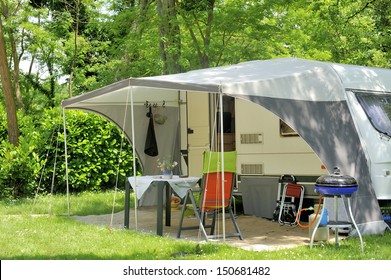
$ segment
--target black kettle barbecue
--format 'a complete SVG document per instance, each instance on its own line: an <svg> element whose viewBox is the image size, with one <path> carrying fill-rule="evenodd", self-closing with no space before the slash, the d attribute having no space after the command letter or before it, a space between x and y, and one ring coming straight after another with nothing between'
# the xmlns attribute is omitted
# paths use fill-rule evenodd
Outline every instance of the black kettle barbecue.
<svg viewBox="0 0 391 280"><path fill-rule="evenodd" d="M340 195L350 195L355 192L356 192L358 188L358 184L356 180L352 177L347 175L342 175L339 168L335 166L334 173L329 175L322 175L316 180L315 187L315 191L323 195L337 196Z"/></svg>

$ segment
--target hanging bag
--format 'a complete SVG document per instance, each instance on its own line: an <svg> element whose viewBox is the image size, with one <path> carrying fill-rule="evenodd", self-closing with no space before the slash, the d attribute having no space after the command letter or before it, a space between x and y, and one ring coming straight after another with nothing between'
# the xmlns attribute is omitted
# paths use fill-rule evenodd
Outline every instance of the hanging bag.
<svg viewBox="0 0 391 280"><path fill-rule="evenodd" d="M147 117L149 117L149 122L146 139L144 153L150 156L154 157L158 155L158 149L155 132L154 127L154 123L152 111L150 106L149 111L149 113L147 113Z"/></svg>

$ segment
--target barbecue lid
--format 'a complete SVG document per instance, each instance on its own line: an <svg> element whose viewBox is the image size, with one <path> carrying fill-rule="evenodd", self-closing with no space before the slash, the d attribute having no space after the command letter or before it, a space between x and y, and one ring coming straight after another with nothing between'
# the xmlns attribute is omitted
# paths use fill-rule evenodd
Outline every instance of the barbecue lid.
<svg viewBox="0 0 391 280"><path fill-rule="evenodd" d="M340 173L340 169L337 167L334 168L334 173L329 175L323 175L321 176L317 179L315 184L316 186L325 187L343 188L346 187L357 187L357 183L356 179L350 176L346 175L341 175Z"/></svg>

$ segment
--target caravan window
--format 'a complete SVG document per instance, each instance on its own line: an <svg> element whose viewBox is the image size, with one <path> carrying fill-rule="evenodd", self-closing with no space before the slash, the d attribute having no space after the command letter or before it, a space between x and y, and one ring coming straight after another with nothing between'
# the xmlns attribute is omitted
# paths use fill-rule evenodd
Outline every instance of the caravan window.
<svg viewBox="0 0 391 280"><path fill-rule="evenodd" d="M356 92L357 99L363 108L374 128L380 132L385 134L391 136L391 94L378 94L366 92Z"/></svg>

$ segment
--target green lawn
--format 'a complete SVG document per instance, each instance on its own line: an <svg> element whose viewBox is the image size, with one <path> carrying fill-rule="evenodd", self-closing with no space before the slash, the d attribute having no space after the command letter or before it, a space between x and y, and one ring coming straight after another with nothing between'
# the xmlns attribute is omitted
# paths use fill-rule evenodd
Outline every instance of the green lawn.
<svg viewBox="0 0 391 280"><path fill-rule="evenodd" d="M314 247L311 251L308 246L284 250L255 252L234 248L224 244L211 242L198 244L188 241L178 240L121 229L110 229L106 226L89 225L76 221L67 215L67 200L65 196L44 196L35 200L31 199L8 202L0 201L0 260L31 260L35 259L42 260L58 259L65 260L170 260L174 259L217 260L360 260L391 260L391 233L387 232L381 236L364 236L365 252L361 253L358 249L360 245L358 238L350 238L342 241L339 247L329 244ZM95 194L90 192L71 196L71 215L81 215L106 214L111 213L113 205L113 192ZM119 191L116 196L115 211L123 210L124 193Z"/></svg>

